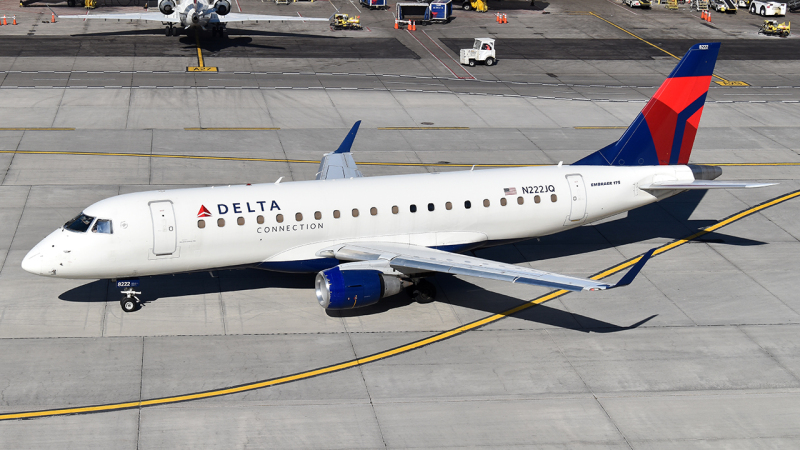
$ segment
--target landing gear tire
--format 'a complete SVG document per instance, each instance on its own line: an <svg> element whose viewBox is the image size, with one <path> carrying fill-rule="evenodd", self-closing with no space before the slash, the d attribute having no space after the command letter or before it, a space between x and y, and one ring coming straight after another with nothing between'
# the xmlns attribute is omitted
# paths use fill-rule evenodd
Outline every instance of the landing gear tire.
<svg viewBox="0 0 800 450"><path fill-rule="evenodd" d="M171 36L172 34L172 28L171 26L167 26L166 28L165 26L165 36Z"/></svg>
<svg viewBox="0 0 800 450"><path fill-rule="evenodd" d="M494 58L490 57L488 57L485 62L485 63L487 66L491 66L495 64L495 62Z"/></svg>
<svg viewBox="0 0 800 450"><path fill-rule="evenodd" d="M133 312L139 310L141 307L141 303L137 300L133 298L127 298L125 297L120 300L120 304L123 311L127 313Z"/></svg>
<svg viewBox="0 0 800 450"><path fill-rule="evenodd" d="M436 294L436 287L432 283L428 281L423 279L414 285L410 287L410 295L413 301L420 303L429 303L435 300Z"/></svg>

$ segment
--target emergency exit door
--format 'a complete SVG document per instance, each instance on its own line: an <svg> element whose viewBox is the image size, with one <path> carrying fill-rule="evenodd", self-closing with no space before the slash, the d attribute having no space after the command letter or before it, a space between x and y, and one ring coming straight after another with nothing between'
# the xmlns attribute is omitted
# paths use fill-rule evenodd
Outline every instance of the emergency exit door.
<svg viewBox="0 0 800 450"><path fill-rule="evenodd" d="M172 203L169 201L160 201L150 203L150 207L153 225L154 236L153 245L153 253L156 255L168 255L175 252L177 244L177 237L174 212Z"/></svg>
<svg viewBox="0 0 800 450"><path fill-rule="evenodd" d="M582 176L578 174L572 174L566 176L570 189L570 196L571 208L569 217L565 225L573 224L581 222L584 220L586 213L586 194L585 185Z"/></svg>

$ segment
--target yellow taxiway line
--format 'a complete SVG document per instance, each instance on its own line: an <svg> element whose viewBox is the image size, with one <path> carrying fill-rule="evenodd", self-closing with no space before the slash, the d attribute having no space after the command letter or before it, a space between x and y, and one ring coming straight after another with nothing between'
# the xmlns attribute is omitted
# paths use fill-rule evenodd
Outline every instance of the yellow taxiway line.
<svg viewBox="0 0 800 450"><path fill-rule="evenodd" d="M650 42L628 30L612 22L593 12L589 12L588 14L597 18L633 37L680 61L681 58L662 48L657 45ZM728 80L716 74L711 74L721 81L716 83L725 86L750 86L746 83L741 81L734 81Z"/></svg>
<svg viewBox="0 0 800 450"><path fill-rule="evenodd" d="M198 62L198 66L191 66L187 67L187 72L216 72L218 71L217 67L205 67L203 59L199 36L199 31L195 32L196 47Z"/></svg>
<svg viewBox="0 0 800 450"><path fill-rule="evenodd" d="M188 155L131 153L96 152L15 150L0 150L0 154L18 154L64 156L93 156L116 157L147 158L181 159L227 161L284 163L313 164L319 164L320 160L281 159L275 158L235 157ZM357 162L363 166L429 167L443 167L466 168L476 167L481 168L533 167L551 166L556 164L488 164L434 163L396 162L371 162ZM696 164L716 166L744 167L757 166L769 167L774 166L800 166L800 162L747 163L715 163L694 163Z"/></svg>
<svg viewBox="0 0 800 450"><path fill-rule="evenodd" d="M20 419L28 419L75 414L95 413L168 404L208 398L244 392L306 379L335 372L381 360L445 340L503 319L509 316L569 293L565 290L556 290L510 309L437 334L432 336L367 356L286 376L218 389L167 397L101 405L0 414L0 421ZM686 238L676 240L657 248L653 256L667 252L698 238L758 212L800 196L800 189L775 198L735 214ZM599 280L621 271L639 261L641 255L593 275L590 279Z"/></svg>

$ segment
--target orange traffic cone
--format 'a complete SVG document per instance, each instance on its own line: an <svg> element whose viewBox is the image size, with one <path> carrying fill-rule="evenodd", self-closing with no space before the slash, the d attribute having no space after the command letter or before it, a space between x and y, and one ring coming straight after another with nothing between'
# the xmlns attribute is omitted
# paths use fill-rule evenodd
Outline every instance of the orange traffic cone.
<svg viewBox="0 0 800 450"><path fill-rule="evenodd" d="M495 13L496 18L496 22L499 23L500 23L500 17L498 13Z"/></svg>
<svg viewBox="0 0 800 450"><path fill-rule="evenodd" d="M506 24L508 23L507 19L507 15L505 14L503 14L503 23Z"/></svg>
<svg viewBox="0 0 800 450"><path fill-rule="evenodd" d="M706 16L706 21L710 23L711 21L711 14L709 11Z"/></svg>
<svg viewBox="0 0 800 450"><path fill-rule="evenodd" d="M3 16L2 25L7 25L6 17L5 15Z"/></svg>
<svg viewBox="0 0 800 450"><path fill-rule="evenodd" d="M416 31L416 21L413 21L412 24L412 31Z"/></svg>
<svg viewBox="0 0 800 450"><path fill-rule="evenodd" d="M51 15L51 23L56 23L55 16L53 12Z"/></svg>
<svg viewBox="0 0 800 450"><path fill-rule="evenodd" d="M396 20L395 19L394 29L397 30L399 29L398 21Z"/></svg>
<svg viewBox="0 0 800 450"><path fill-rule="evenodd" d="M16 18L14 14L13 19L12 25L17 25Z"/></svg>

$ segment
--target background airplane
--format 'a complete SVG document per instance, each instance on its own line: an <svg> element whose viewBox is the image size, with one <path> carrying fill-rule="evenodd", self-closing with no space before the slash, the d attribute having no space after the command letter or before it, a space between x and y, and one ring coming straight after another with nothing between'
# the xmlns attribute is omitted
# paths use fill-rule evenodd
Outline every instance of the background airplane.
<svg viewBox="0 0 800 450"><path fill-rule="evenodd" d="M141 307L137 297L140 276L236 267L252 267L285 272L318 272L314 289L320 305L331 310L364 307L409 287L416 299L433 299L436 290L423 277L437 271L570 290L601 290L629 284L653 251L647 253L616 285L458 254L466 250L557 233L658 201L686 190L759 187L766 183L716 181L722 170L718 167L687 165L719 49L719 43L693 45L619 140L571 165L372 177L363 177L350 152L360 121L355 124L336 152L324 155L315 181L141 192L112 197L95 203L41 241L22 260L23 269L34 274L63 278L115 278L123 290L122 308L129 312Z"/></svg>
<svg viewBox="0 0 800 450"><path fill-rule="evenodd" d="M165 34L177 36L180 31L177 25L186 29L197 28L205 30L210 26L213 36L223 36L226 23L234 22L257 21L322 21L329 22L331 18L320 18L232 13L230 0L160 0L158 4L159 12L119 13L88 15L70 15L56 16L60 19L110 19L155 21L166 24Z"/></svg>

